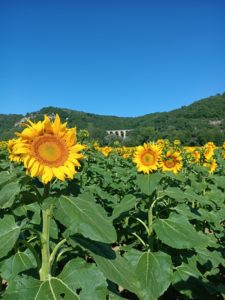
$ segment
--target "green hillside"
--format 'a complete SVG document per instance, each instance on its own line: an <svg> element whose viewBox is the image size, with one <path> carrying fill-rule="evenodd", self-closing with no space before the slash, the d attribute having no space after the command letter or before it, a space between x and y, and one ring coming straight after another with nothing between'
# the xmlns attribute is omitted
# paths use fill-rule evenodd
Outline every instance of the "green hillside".
<svg viewBox="0 0 225 300"><path fill-rule="evenodd" d="M127 139L123 142L127 145L137 145L149 140L155 140L159 138L167 138L171 140L180 139L183 144L190 145L202 145L208 141L212 141L219 145L225 141L225 93L221 94L197 101L190 105L168 112L148 114L143 116L130 118L111 116L104 116L67 109L63 109L54 107L46 107L37 112L33 112L26 115L26 117L31 117L32 120L38 120L43 119L44 114L52 115L50 114L58 113L63 121L67 121L70 127L75 126L79 129L87 129L92 139L96 139L103 144L113 144L115 137L106 137L106 130L121 129L133 129L129 133ZM0 139L5 140L13 137L13 132L23 130L19 125L15 126L23 117L22 115L6 115L0 114Z"/></svg>

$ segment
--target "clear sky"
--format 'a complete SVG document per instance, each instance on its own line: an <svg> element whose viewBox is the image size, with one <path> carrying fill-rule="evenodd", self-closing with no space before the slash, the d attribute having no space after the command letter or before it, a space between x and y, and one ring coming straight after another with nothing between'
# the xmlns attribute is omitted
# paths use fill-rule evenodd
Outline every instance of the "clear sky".
<svg viewBox="0 0 225 300"><path fill-rule="evenodd" d="M225 0L219 0L29 0L0 0L0 113L25 113L35 111L47 106L54 106L73 109L92 113L122 116L137 116L160 111L169 111L205 97L225 92Z"/></svg>

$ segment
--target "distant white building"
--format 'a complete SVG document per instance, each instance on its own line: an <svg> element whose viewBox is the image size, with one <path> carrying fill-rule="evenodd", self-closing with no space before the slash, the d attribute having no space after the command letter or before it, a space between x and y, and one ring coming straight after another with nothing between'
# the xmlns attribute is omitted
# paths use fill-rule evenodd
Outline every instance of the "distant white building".
<svg viewBox="0 0 225 300"><path fill-rule="evenodd" d="M128 132L132 130L133 129L124 129L120 130L108 130L106 131L108 135L113 135L121 137L122 139L126 139L127 135Z"/></svg>

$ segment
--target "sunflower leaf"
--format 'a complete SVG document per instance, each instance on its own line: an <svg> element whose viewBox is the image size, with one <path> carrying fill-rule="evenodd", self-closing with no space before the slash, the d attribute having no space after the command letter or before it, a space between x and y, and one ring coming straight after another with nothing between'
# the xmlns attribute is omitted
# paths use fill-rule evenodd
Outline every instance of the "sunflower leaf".
<svg viewBox="0 0 225 300"><path fill-rule="evenodd" d="M19 236L20 231L20 227L18 227L13 216L9 215L4 215L6 216L2 219L0 219L0 258L3 257L8 254L8 253L13 247L15 243Z"/></svg>
<svg viewBox="0 0 225 300"><path fill-rule="evenodd" d="M75 197L61 196L56 206L57 207L54 213L57 220L69 229L70 233L73 234L80 233L86 237L94 240L109 243L115 242L117 237L116 236L116 232L109 217L107 217L106 213L102 207L94 202L83 198L81 194L79 197Z"/></svg>
<svg viewBox="0 0 225 300"><path fill-rule="evenodd" d="M140 187L141 192L149 196L153 194L157 188L158 185L162 177L163 176L159 173L155 173L151 174L138 174L137 178L137 182L139 189Z"/></svg>

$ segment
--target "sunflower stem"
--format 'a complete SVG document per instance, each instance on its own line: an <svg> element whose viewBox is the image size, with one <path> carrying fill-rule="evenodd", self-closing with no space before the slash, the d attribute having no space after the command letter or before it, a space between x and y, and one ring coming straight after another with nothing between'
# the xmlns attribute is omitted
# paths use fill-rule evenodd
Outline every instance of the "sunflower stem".
<svg viewBox="0 0 225 300"><path fill-rule="evenodd" d="M50 189L50 182L48 182L48 183L44 185L43 200L48 197Z"/></svg>
<svg viewBox="0 0 225 300"><path fill-rule="evenodd" d="M149 246L151 248L153 248L153 241L152 236L153 228L152 230L153 216L153 209L155 204L158 199L157 197L151 204L148 210L148 230Z"/></svg>
<svg viewBox="0 0 225 300"><path fill-rule="evenodd" d="M44 208L43 206L42 211L42 220L43 226L42 224L41 244L41 258L42 258L40 271L39 269L40 280L43 281L47 280L51 275L50 256L49 237L50 239L50 228L51 214L52 208L50 207ZM43 200L48 197L50 186L49 182L47 185L45 185L43 196Z"/></svg>
<svg viewBox="0 0 225 300"><path fill-rule="evenodd" d="M149 236L151 236L153 229L152 231L153 216L153 211L154 205L158 199L157 197L152 203L149 208L148 211L148 232Z"/></svg>

